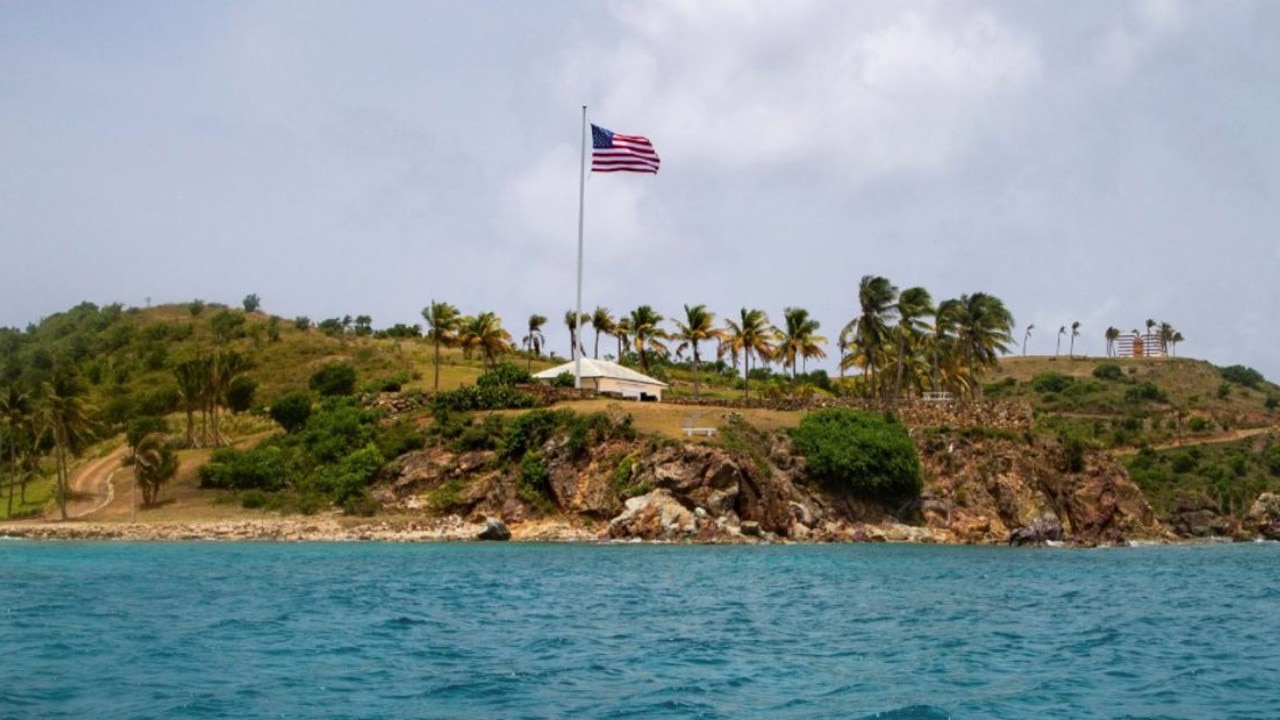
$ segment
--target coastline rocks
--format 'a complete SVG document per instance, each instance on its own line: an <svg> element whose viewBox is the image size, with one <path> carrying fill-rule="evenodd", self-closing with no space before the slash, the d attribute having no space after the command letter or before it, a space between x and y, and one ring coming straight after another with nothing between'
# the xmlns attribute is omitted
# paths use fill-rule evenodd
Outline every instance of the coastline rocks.
<svg viewBox="0 0 1280 720"><path fill-rule="evenodd" d="M1272 493L1262 493L1251 506L1241 521L1241 529L1247 536L1256 537L1272 540L1280 540L1280 495Z"/></svg>
<svg viewBox="0 0 1280 720"><path fill-rule="evenodd" d="M636 538L646 540L667 540L694 535L698 530L698 520L694 513L688 510L667 489L658 489L647 494L626 500L624 512L609 523L608 536L615 539Z"/></svg>
<svg viewBox="0 0 1280 720"><path fill-rule="evenodd" d="M502 520L494 518L490 518L485 521L485 526L476 536L477 539L483 541L509 541L512 535L510 530Z"/></svg>
<svg viewBox="0 0 1280 720"><path fill-rule="evenodd" d="M1030 525L1015 529L1010 534L1008 542L1009 546L1042 545L1052 542L1062 542L1064 534L1062 524L1055 516L1045 515L1034 519Z"/></svg>
<svg viewBox="0 0 1280 720"><path fill-rule="evenodd" d="M1213 500L1201 493L1180 495L1177 499L1175 507L1167 520L1176 534L1183 537L1200 538L1231 535L1233 529L1231 520L1223 516L1219 507Z"/></svg>

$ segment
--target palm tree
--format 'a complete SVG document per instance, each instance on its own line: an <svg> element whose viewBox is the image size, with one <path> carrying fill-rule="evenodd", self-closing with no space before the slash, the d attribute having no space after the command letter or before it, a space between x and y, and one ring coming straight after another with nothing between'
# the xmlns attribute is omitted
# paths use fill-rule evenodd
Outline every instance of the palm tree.
<svg viewBox="0 0 1280 720"><path fill-rule="evenodd" d="M613 334L615 331L615 320L608 309L601 306L597 306L591 315L590 322L595 332L595 340L594 345L593 358L599 359L599 340L601 334Z"/></svg>
<svg viewBox="0 0 1280 720"><path fill-rule="evenodd" d="M1113 326L1107 328L1104 337L1107 344L1107 357L1113 357L1115 353L1115 343L1118 339L1121 333L1119 329Z"/></svg>
<svg viewBox="0 0 1280 720"><path fill-rule="evenodd" d="M139 441L130 458L134 466L135 481L142 490L144 506L156 503L161 486L176 474L178 467L177 455L168 447L166 434L158 432L154 432L146 435Z"/></svg>
<svg viewBox="0 0 1280 720"><path fill-rule="evenodd" d="M868 378L868 390L872 396L880 394L881 389L877 381L877 371L885 364L885 348L890 339L889 324L897 311L895 305L899 289L884 277L867 275L861 279L858 293L860 312L844 329L855 352L845 358L845 363L861 365Z"/></svg>
<svg viewBox="0 0 1280 720"><path fill-rule="evenodd" d="M1075 338L1079 336L1079 329L1082 324L1078 321L1074 321L1071 326L1071 332L1069 348L1069 357L1074 360L1074 344Z"/></svg>
<svg viewBox="0 0 1280 720"><path fill-rule="evenodd" d="M185 446L189 448L196 447L194 432L194 413L197 408L201 409L203 419L211 374L209 358L203 356L177 363L172 369L178 388L179 395L187 418Z"/></svg>
<svg viewBox="0 0 1280 720"><path fill-rule="evenodd" d="M543 344L545 343L545 337L540 328L547 322L548 318L538 314L532 314L528 320L528 333L522 340L527 353L527 370L531 370L531 361L534 356L541 356Z"/></svg>
<svg viewBox="0 0 1280 720"><path fill-rule="evenodd" d="M1035 328L1035 324L1028 324L1025 330L1024 335L1024 339L1022 345L1022 354L1025 358L1027 351L1027 346L1031 332Z"/></svg>
<svg viewBox="0 0 1280 720"><path fill-rule="evenodd" d="M699 368L701 359L699 349L700 342L718 339L722 336L722 331L714 326L715 314L707 310L705 305L701 304L691 307L685 303L684 308L686 317L684 322L676 321L677 332L671 338L680 342L676 349L678 355L682 354L686 348L691 348L695 398L700 396Z"/></svg>
<svg viewBox="0 0 1280 720"><path fill-rule="evenodd" d="M1066 326L1060 326L1060 328L1057 339L1057 343L1055 351L1055 357L1060 357L1060 348L1062 336L1066 334Z"/></svg>
<svg viewBox="0 0 1280 720"><path fill-rule="evenodd" d="M956 328L959 342L958 348L967 366L971 389L981 395L981 385L977 382L980 371L998 365L997 353L1008 353L1008 343L1012 342L1013 317L999 298L983 293L975 293L971 295L962 295L960 299L960 309Z"/></svg>
<svg viewBox="0 0 1280 720"><path fill-rule="evenodd" d="M1184 340L1183 334L1179 331L1175 330L1170 340L1171 353L1176 357L1176 345Z"/></svg>
<svg viewBox="0 0 1280 720"><path fill-rule="evenodd" d="M77 455L87 440L91 429L88 405L81 395L81 389L73 376L56 372L52 380L43 384L43 405L41 412L45 427L51 433L53 441L58 494L61 519L67 521L66 503L69 492L69 455Z"/></svg>
<svg viewBox="0 0 1280 720"><path fill-rule="evenodd" d="M219 427L219 410L225 399L226 394L232 382L247 371L250 365L248 358L242 354L234 351L219 351L213 355L209 364L209 372L208 391L206 396L211 415L214 447L219 447L222 443Z"/></svg>
<svg viewBox="0 0 1280 720"><path fill-rule="evenodd" d="M422 310L422 315L427 325L427 337L434 344L434 388L438 390L439 383L440 346L453 347L458 341L457 332L460 326L462 317L458 309L450 304L432 300L430 304Z"/></svg>
<svg viewBox="0 0 1280 720"><path fill-rule="evenodd" d="M570 333L571 347L570 360L585 355L585 349L578 334L578 328L590 321L591 316L585 313L579 315L573 310L566 310L564 317L564 322ZM577 351L578 355L574 354Z"/></svg>
<svg viewBox="0 0 1280 720"><path fill-rule="evenodd" d="M1160 322L1158 329L1158 337L1162 350L1165 354L1169 354L1169 344L1175 332L1174 328L1168 322Z"/></svg>
<svg viewBox="0 0 1280 720"><path fill-rule="evenodd" d="M749 383L750 361L752 354L762 360L773 356L774 348L771 339L777 334L770 324L767 314L762 310L742 307L738 322L731 320L726 321L726 331L733 353L741 352L743 356L744 398L749 398Z"/></svg>
<svg viewBox="0 0 1280 720"><path fill-rule="evenodd" d="M19 485L19 436L31 424L33 411L29 393L19 391L16 385L10 385L4 394L0 394L0 419L4 422L10 444L9 450L10 470L6 517L12 517L15 488ZM22 484L23 498L25 502L25 480ZM4 448L0 446L0 456Z"/></svg>
<svg viewBox="0 0 1280 720"><path fill-rule="evenodd" d="M937 305L934 326L930 341L933 363L931 382L931 389L936 391L941 387L950 387L955 384L950 381L958 377L952 368L960 354L957 349L958 341L958 327L964 308L958 299L947 299Z"/></svg>
<svg viewBox="0 0 1280 720"><path fill-rule="evenodd" d="M511 335L502 327L501 318L492 312L482 312L473 317L464 318L458 341L468 352L477 350L481 353L482 368L486 370L496 364L497 357L512 350Z"/></svg>
<svg viewBox="0 0 1280 720"><path fill-rule="evenodd" d="M631 318L627 317L619 317L614 326L613 332L618 342L618 363L623 363L626 356L626 348L629 347L632 330Z"/></svg>
<svg viewBox="0 0 1280 720"><path fill-rule="evenodd" d="M929 292L924 287L914 287L901 291L896 307L899 318L899 322L894 331L898 338L897 355L896 363L897 367L894 389L894 401L899 398L904 373L907 363L908 348L920 345L920 339L930 326L922 319L931 315L935 312Z"/></svg>
<svg viewBox="0 0 1280 720"><path fill-rule="evenodd" d="M811 318L808 311L803 308L789 307L784 309L784 327L778 330L778 343L772 355L782 361L784 371L789 365L792 371L793 385L797 378L800 364L804 363L807 368L807 359L811 357L825 358L827 353L818 345L827 342L826 338L817 334L821 322Z"/></svg>
<svg viewBox="0 0 1280 720"><path fill-rule="evenodd" d="M630 323L634 346L640 360L642 370L645 374L649 373L648 355L650 351L664 358L669 354L669 350L662 340L669 338L669 334L658 326L664 321L664 317L655 311L648 305L642 305L631 312Z"/></svg>

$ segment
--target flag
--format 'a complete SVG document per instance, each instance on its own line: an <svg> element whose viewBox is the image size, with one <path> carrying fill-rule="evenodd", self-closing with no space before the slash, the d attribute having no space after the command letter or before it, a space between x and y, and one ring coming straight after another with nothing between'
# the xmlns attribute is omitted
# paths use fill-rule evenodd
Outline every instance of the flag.
<svg viewBox="0 0 1280 720"><path fill-rule="evenodd" d="M592 154L592 172L631 172L658 173L660 160L648 138L642 136L620 134L592 124L593 149Z"/></svg>

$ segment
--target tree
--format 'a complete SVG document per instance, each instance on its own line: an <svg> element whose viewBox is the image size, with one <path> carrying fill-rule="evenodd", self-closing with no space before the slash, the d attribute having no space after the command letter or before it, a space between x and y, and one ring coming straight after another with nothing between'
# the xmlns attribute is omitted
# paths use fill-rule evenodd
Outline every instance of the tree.
<svg viewBox="0 0 1280 720"><path fill-rule="evenodd" d="M12 517L14 492L16 487L20 484L20 466L19 457L24 454L20 449L20 437L30 428L33 418L33 408L29 392L21 392L16 385L10 385L0 397L0 419L4 424L9 442L9 485L6 517ZM25 501L25 478L21 481L23 497ZM0 446L0 457L3 457L4 448Z"/></svg>
<svg viewBox="0 0 1280 720"><path fill-rule="evenodd" d="M260 299L257 294L250 294L245 296L242 302L243 308L246 313L253 313L260 309L261 305Z"/></svg>
<svg viewBox="0 0 1280 720"><path fill-rule="evenodd" d="M898 340L897 357L896 361L897 369L894 388L894 401L899 398L908 356L909 350L920 345L925 332L930 326L923 320L935 312L930 294L924 287L913 287L902 291L899 296L896 308L899 320L894 332Z"/></svg>
<svg viewBox="0 0 1280 720"><path fill-rule="evenodd" d="M1170 340L1171 353L1176 356L1176 345L1185 339L1181 332L1175 330Z"/></svg>
<svg viewBox="0 0 1280 720"><path fill-rule="evenodd" d="M649 374L649 353L652 352L662 357L666 357L669 353L669 348L661 341L669 338L669 334L659 326L665 318L648 305L642 305L631 312L630 323L635 350L639 356L642 370L645 374Z"/></svg>
<svg viewBox="0 0 1280 720"><path fill-rule="evenodd" d="M1014 322L1013 318L1000 299L987 293L978 293L961 296L956 327L959 351L966 364L972 392L975 388L980 397L981 385L977 382L980 371L994 367L998 364L997 353L1007 353Z"/></svg>
<svg viewBox="0 0 1280 720"><path fill-rule="evenodd" d="M1118 339L1121 333L1119 329L1113 326L1109 326L1105 332L1104 337L1106 341L1106 352L1108 357L1114 357L1115 353L1115 343Z"/></svg>
<svg viewBox="0 0 1280 720"><path fill-rule="evenodd" d="M1162 350L1165 354L1169 354L1171 341L1175 334L1174 328L1168 322L1160 322L1157 335Z"/></svg>
<svg viewBox="0 0 1280 720"><path fill-rule="evenodd" d="M930 341L932 360L931 388L936 391L940 388L948 388L958 393L967 388L967 380L962 369L962 360L959 347L958 327L965 308L958 299L949 299L937 304L934 326Z"/></svg>
<svg viewBox="0 0 1280 720"><path fill-rule="evenodd" d="M528 334L521 340L528 354L527 361L527 370L531 370L531 361L534 356L541 356L545 338L540 328L548 321L547 317L537 314L532 314L528 320Z"/></svg>
<svg viewBox="0 0 1280 720"><path fill-rule="evenodd" d="M615 331L616 322L608 309L601 306L597 306L591 316L590 321L595 333L595 340L593 357L598 359L599 355L599 340L601 334L613 334Z"/></svg>
<svg viewBox="0 0 1280 720"><path fill-rule="evenodd" d="M142 438L132 453L131 458L134 468L135 480L143 492L143 505L153 505L157 500L161 486L176 474L178 467L178 457L169 446L167 436L160 432L152 432Z"/></svg>
<svg viewBox="0 0 1280 720"><path fill-rule="evenodd" d="M215 447L222 446L222 439L220 434L219 411L233 382L247 371L250 366L248 357L235 351L223 350L212 355L210 366L210 375L206 399L212 420L213 442Z"/></svg>
<svg viewBox="0 0 1280 720"><path fill-rule="evenodd" d="M71 373L57 372L52 380L43 384L41 416L46 430L51 434L54 446L55 469L61 520L67 520L66 502L69 494L69 455L78 455L90 435L92 425L89 416L89 406L82 396L82 388Z"/></svg>
<svg viewBox="0 0 1280 720"><path fill-rule="evenodd" d="M422 315L427 324L427 337L432 343L434 347L434 381L433 385L434 389L439 389L439 372L440 346L453 347L458 341L457 332L461 322L461 315L456 307L447 303L433 301L422 310Z"/></svg>
<svg viewBox="0 0 1280 720"><path fill-rule="evenodd" d="M237 376L228 384L225 395L226 406L234 414L239 414L247 411L252 408L258 384L253 378L245 375Z"/></svg>
<svg viewBox="0 0 1280 720"><path fill-rule="evenodd" d="M354 393L357 381L357 372L354 366L346 362L331 362L324 365L309 377L309 388L323 397L336 397L350 395Z"/></svg>
<svg viewBox="0 0 1280 720"><path fill-rule="evenodd" d="M573 310L566 310L564 317L564 322L570 333L571 349L569 356L570 360L585 355L585 350L578 332L579 328L584 324L590 321L591 316L585 313L579 315Z"/></svg>
<svg viewBox="0 0 1280 720"><path fill-rule="evenodd" d="M305 427L311 415L311 398L307 392L296 391L284 395L271 405L269 412L272 419L280 425L289 434L295 433Z"/></svg>
<svg viewBox="0 0 1280 720"><path fill-rule="evenodd" d="M244 314L229 310L223 310L211 317L210 324L217 344L225 344L235 337L243 335L243 326L246 322Z"/></svg>
<svg viewBox="0 0 1280 720"><path fill-rule="evenodd" d="M779 329L777 345L774 349L774 356L781 360L784 370L790 365L793 383L798 375L799 365L811 357L826 357L825 353L819 345L826 342L826 338L817 334L820 324L817 320L811 319L806 308L788 307L784 309L784 326Z"/></svg>
<svg viewBox="0 0 1280 720"><path fill-rule="evenodd" d="M615 322L613 333L618 342L618 363L623 363L626 357L626 350L630 345L630 341L632 330L631 321L629 317L621 317Z"/></svg>
<svg viewBox="0 0 1280 720"><path fill-rule="evenodd" d="M750 361L753 354L761 360L772 357L773 353L772 339L776 334L775 329L770 325L768 315L762 310L742 307L740 311L740 316L737 321L731 320L726 321L726 332L732 352L742 354L743 360L744 398L749 398L749 385Z"/></svg>
<svg viewBox="0 0 1280 720"><path fill-rule="evenodd" d="M372 317L368 315L357 315L354 319L353 331L356 336L361 337L366 337L373 334L372 323Z"/></svg>
<svg viewBox="0 0 1280 720"><path fill-rule="evenodd" d="M466 352L477 351L481 354L482 368L486 369L496 363L496 359L502 354L511 351L511 336L502 326L500 317L492 312L484 312L472 317L464 318L458 340Z"/></svg>
<svg viewBox="0 0 1280 720"><path fill-rule="evenodd" d="M172 370L187 419L186 432L186 447L197 447L194 432L194 411L200 409L203 417L206 396L209 392L211 372L209 358L201 356L177 363ZM203 445L203 431L201 443Z"/></svg>
<svg viewBox="0 0 1280 720"><path fill-rule="evenodd" d="M1031 332L1035 328L1035 324L1028 324L1025 330L1023 343L1022 344L1022 354L1025 358L1027 351L1027 346Z"/></svg>
<svg viewBox="0 0 1280 720"><path fill-rule="evenodd" d="M859 365L868 378L867 389L872 396L882 395L876 374L885 364L885 350L890 338L889 324L896 312L895 303L898 297L898 289L888 279L878 276L865 275L860 282L858 296L860 314L846 325L845 329L852 353L846 357L845 363Z"/></svg>
<svg viewBox="0 0 1280 720"><path fill-rule="evenodd" d="M1074 360L1074 339L1080 335L1079 329L1082 324L1078 321L1074 321L1071 326L1071 332L1069 348L1069 357Z"/></svg>
<svg viewBox="0 0 1280 720"><path fill-rule="evenodd" d="M676 321L677 332L671 338L680 342L676 349L678 355L682 354L687 347L692 350L692 366L694 378L694 390L695 398L700 396L699 366L701 361L698 343L720 338L722 331L714 327L715 315L702 304L691 306L684 304L685 321Z"/></svg>

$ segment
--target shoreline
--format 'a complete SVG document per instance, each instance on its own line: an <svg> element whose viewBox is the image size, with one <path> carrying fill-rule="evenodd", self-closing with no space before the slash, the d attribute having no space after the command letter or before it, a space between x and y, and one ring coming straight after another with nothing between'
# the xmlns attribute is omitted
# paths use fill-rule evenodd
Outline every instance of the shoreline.
<svg viewBox="0 0 1280 720"><path fill-rule="evenodd" d="M486 527L486 522L469 522L456 515L439 518L394 518L356 519L334 514L311 517L194 521L116 522L70 520L63 522L35 521L0 522L0 539L20 539L40 541L141 542L371 542L406 543L445 542L491 542L478 537ZM712 533L679 534L657 538L610 537L608 523L591 524L551 518L510 524L510 542L538 543L663 544L705 545L746 544L791 544L802 545L875 543L994 546L1005 546L1009 543L971 543L959 541L945 531L899 524L835 524L801 539L766 534L744 534L740 528L722 528ZM1231 538L1160 538L1127 538L1119 546L1172 545L1236 541ZM1091 547L1086 543L1049 543L1056 547Z"/></svg>

